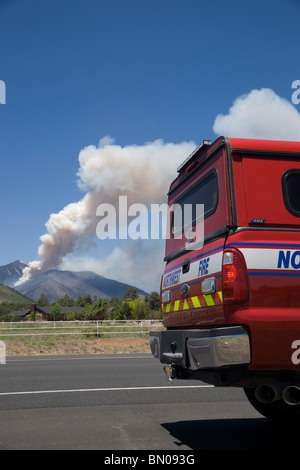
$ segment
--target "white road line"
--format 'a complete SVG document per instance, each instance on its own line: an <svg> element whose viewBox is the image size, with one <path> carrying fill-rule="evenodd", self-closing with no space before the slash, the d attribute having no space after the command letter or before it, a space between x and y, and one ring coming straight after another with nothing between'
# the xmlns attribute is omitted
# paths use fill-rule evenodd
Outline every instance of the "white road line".
<svg viewBox="0 0 300 470"><path fill-rule="evenodd" d="M89 392L101 392L106 391L110 392L117 391L123 391L146 390L162 390L166 389L170 390L179 389L187 389L206 388L210 388L214 385L206 385L184 386L186 385L178 386L173 386L169 386L149 387L131 387L109 388L82 389L58 390L53 390L31 391L9 392L4 392L0 393L0 396L24 395L39 394L64 393Z"/></svg>

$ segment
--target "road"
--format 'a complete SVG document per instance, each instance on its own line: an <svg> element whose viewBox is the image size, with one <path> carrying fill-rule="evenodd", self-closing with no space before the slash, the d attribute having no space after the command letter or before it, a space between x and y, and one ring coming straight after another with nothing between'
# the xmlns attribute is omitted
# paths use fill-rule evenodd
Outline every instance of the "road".
<svg viewBox="0 0 300 470"><path fill-rule="evenodd" d="M100 449L105 451L124 450L172 451L258 449L298 449L299 432L275 424L265 419L254 410L246 399L242 390L236 389L216 388L194 381L168 381L165 377L160 363L149 354L72 356L7 358L6 364L0 366L0 450L40 450L44 449L79 450Z"/></svg>

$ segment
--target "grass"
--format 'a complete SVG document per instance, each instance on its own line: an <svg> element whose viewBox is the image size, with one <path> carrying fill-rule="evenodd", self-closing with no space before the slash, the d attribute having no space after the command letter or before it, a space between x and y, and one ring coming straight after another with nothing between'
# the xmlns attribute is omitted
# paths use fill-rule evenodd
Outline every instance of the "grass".
<svg viewBox="0 0 300 470"><path fill-rule="evenodd" d="M137 322L104 322L98 325L90 322L56 322L54 328L54 322L26 322L14 323L0 323L0 340L5 342L6 356L51 355L93 354L116 353L150 353L149 336L149 331L162 328L161 323L155 322L143 323L143 332L141 332L141 325Z"/></svg>
<svg viewBox="0 0 300 470"><path fill-rule="evenodd" d="M28 339L16 338L4 341L6 348L6 356L23 356L54 355L94 354L102 354L143 353L150 353L149 338L94 338L96 337L74 339L69 337L58 337L54 340L53 338L32 338Z"/></svg>

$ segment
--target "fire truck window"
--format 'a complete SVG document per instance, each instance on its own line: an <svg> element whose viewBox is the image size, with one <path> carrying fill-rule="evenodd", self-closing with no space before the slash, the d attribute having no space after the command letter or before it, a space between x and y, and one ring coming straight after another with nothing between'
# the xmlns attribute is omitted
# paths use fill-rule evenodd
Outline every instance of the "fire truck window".
<svg viewBox="0 0 300 470"><path fill-rule="evenodd" d="M183 226L185 230L194 226L197 222L199 218L199 208L197 212L197 205L204 204L204 218L205 218L212 214L216 209L218 201L218 183L216 171L212 171L205 177L200 180L200 181L181 197L175 201L172 216L172 234L175 236L183 232Z"/></svg>
<svg viewBox="0 0 300 470"><path fill-rule="evenodd" d="M300 218L300 170L291 169L285 172L282 178L282 182L283 196L285 206L290 213Z"/></svg>

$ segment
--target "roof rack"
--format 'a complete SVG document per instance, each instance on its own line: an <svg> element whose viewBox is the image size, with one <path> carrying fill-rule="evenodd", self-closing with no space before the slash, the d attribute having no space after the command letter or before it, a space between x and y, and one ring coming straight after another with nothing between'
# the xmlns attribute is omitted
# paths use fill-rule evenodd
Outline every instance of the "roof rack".
<svg viewBox="0 0 300 470"><path fill-rule="evenodd" d="M189 155L177 169L177 172L180 173L183 169L193 158L198 151L202 148L211 145L211 141L209 140L203 140L203 142Z"/></svg>

